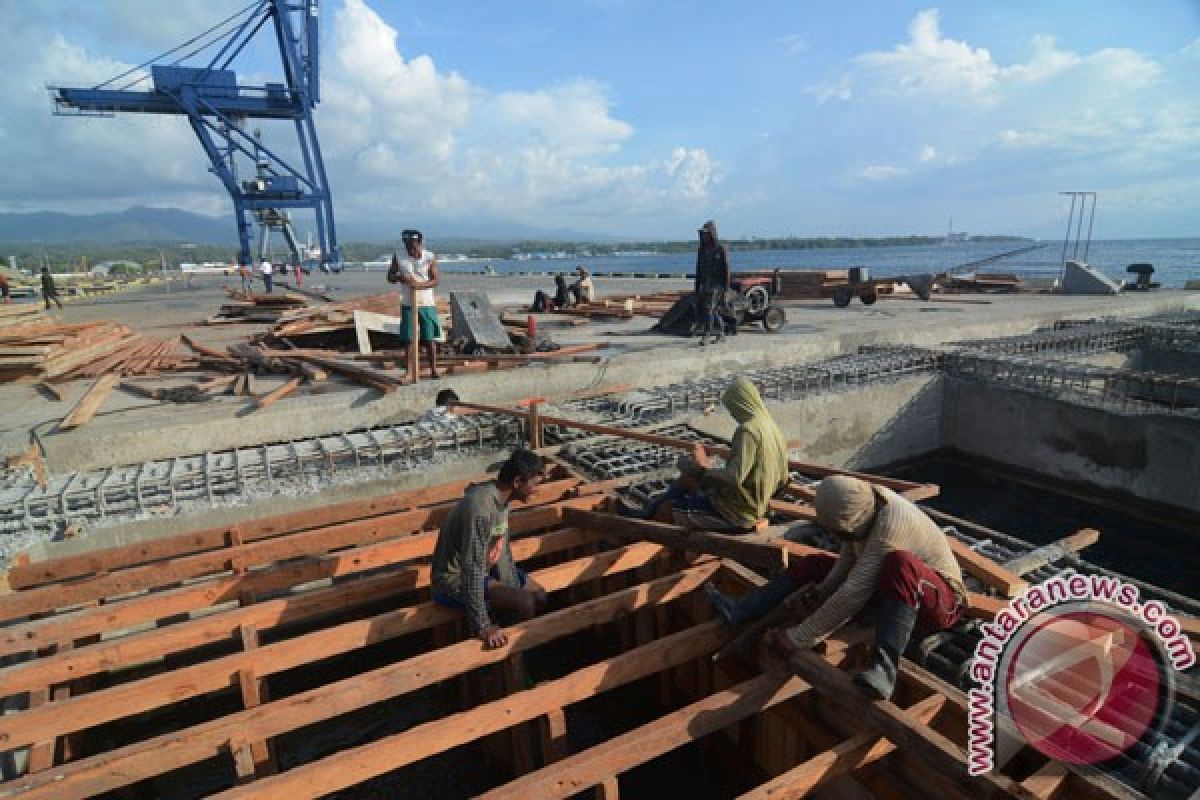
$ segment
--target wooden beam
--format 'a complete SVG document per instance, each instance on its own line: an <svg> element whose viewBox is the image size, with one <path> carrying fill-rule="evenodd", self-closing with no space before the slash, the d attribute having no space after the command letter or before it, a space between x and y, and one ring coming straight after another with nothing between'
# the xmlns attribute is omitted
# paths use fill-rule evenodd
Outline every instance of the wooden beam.
<svg viewBox="0 0 1200 800"><path fill-rule="evenodd" d="M1068 536L1007 561L1003 566L1017 575L1023 575L1068 555L1073 554L1097 542L1100 537L1100 531L1092 528L1084 528Z"/></svg>
<svg viewBox="0 0 1200 800"><path fill-rule="evenodd" d="M266 408L289 395L297 389L305 379L304 376L297 376L292 378L280 386L269 393L257 399L255 405L259 409Z"/></svg>
<svg viewBox="0 0 1200 800"><path fill-rule="evenodd" d="M972 778L967 771L966 755L962 748L937 731L923 724L909 713L888 702L872 701L855 688L849 675L831 665L812 652L802 652L793 655L789 663L794 670L819 690L823 697L843 703L851 717L878 731L895 745L959 782L972 785L974 794L985 797L1006 796L1033 800L1032 796L1011 778L994 772Z"/></svg>
<svg viewBox="0 0 1200 800"><path fill-rule="evenodd" d="M445 505L431 509L422 509L351 522L173 559L101 575L83 582L45 586L0 596L0 622L96 600L169 585L184 580L230 571L232 561L245 568L303 556L318 555L346 547L395 538L407 532L435 527L447 516L452 506ZM561 501L552 505L513 513L510 519L533 528L550 527L559 523L565 508L589 509L597 506L603 499L589 496Z"/></svg>
<svg viewBox="0 0 1200 800"><path fill-rule="evenodd" d="M734 536L692 530L669 524L639 520L578 509L564 509L564 521L570 526L598 530L616 538L652 541L679 550L705 553L774 571L787 566L787 551L776 544L750 541Z"/></svg>
<svg viewBox="0 0 1200 800"><path fill-rule="evenodd" d="M526 721L561 707L598 695L669 668L701 657L719 644L724 634L719 623L712 620L576 671L564 677L454 715L419 725L414 728L295 769L244 789L236 788L214 797L227 799L240 797L275 798L322 795L357 784L376 776Z"/></svg>
<svg viewBox="0 0 1200 800"><path fill-rule="evenodd" d="M430 570L427 564L335 584L327 588L260 602L121 637L50 656L21 662L0 670L0 697L18 693L46 684L78 678L227 640L245 626L254 626L259 632L349 609L429 585ZM516 562L567 550L601 539L598 533L569 529L512 541L511 549ZM67 631L58 625L45 634L35 626L38 642L51 636L64 640L111 629L115 625L130 626L162 617L163 607L152 602L161 595L150 596L151 606L141 618L130 618L115 604L95 609L96 624L84 629L77 624ZM377 556L391 545L365 547L329 558L365 570L373 570L394 562Z"/></svg>
<svg viewBox="0 0 1200 800"><path fill-rule="evenodd" d="M192 531L178 535L41 561L11 568L8 577L12 589L27 589L49 583L127 568L179 556L226 547L229 527L223 526ZM370 498L243 521L238 524L244 541L255 541L344 522L374 517L457 501L469 485L495 477L482 475L477 477ZM579 488L579 482L554 482L540 486L528 507L564 499Z"/></svg>
<svg viewBox="0 0 1200 800"><path fill-rule="evenodd" d="M262 647L250 649L77 697L62 703L0 717L0 744L11 748L43 740L43 733L62 735L230 687L239 671L250 670L260 679L319 660L453 621L461 612L430 602L327 628ZM661 547L642 543L547 568L534 573L535 580L549 591L643 566L661 553Z"/></svg>
<svg viewBox="0 0 1200 800"><path fill-rule="evenodd" d="M764 710L795 697L811 687L799 677L764 674L714 694L634 730L479 796L480 800L501 800L505 798L568 798L605 780Z"/></svg>
<svg viewBox="0 0 1200 800"><path fill-rule="evenodd" d="M59 430L71 430L83 425L93 417L103 402L113 390L120 378L120 374L107 374L98 378L82 396L66 417L62 419L58 425Z"/></svg>
<svg viewBox="0 0 1200 800"><path fill-rule="evenodd" d="M874 733L867 732L859 734L807 760L770 781L740 796L738 800L798 800L819 787L828 784L838 777L880 760L895 750L895 745ZM908 708L906 712L922 723L927 725L948 702L944 695L934 694Z"/></svg>
<svg viewBox="0 0 1200 800"><path fill-rule="evenodd" d="M1051 760L1023 781L1021 785L1039 800L1052 800L1064 787L1071 774L1063 763Z"/></svg>
<svg viewBox="0 0 1200 800"><path fill-rule="evenodd" d="M963 570L982 581L986 585L996 589L1006 597L1013 597L1028 587L1028 582L1016 574L984 555L974 550L970 546L953 536L947 535L946 538L952 551Z"/></svg>
<svg viewBox="0 0 1200 800"><path fill-rule="evenodd" d="M89 797L225 753L230 738L239 734L248 740L265 739L396 697L504 660L513 653L521 652L624 616L638 609L669 603L694 591L717 570L718 561L703 562L691 568L510 627L508 645L494 650L483 649L479 641L472 639L275 701L249 711L238 712L182 731L175 731L5 784L5 790L22 797L60 800Z"/></svg>

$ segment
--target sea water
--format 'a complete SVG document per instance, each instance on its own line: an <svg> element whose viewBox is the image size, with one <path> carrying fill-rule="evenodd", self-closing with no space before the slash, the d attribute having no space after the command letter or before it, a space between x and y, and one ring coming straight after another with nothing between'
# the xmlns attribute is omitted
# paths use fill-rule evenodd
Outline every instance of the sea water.
<svg viewBox="0 0 1200 800"><path fill-rule="evenodd" d="M840 269L855 266L868 267L872 276L881 277L909 274L972 271L971 263L1026 247L1035 242L1010 241L1004 242L956 242L947 244L783 250L731 250L730 259L734 271L773 269ZM1181 239L1113 240L1093 240L1085 253L1084 246L1066 248L1066 257L1087 261L1091 266L1119 281L1136 279L1125 271L1128 264L1144 262L1155 266L1153 278L1165 287L1182 288L1187 280L1200 280L1200 238ZM579 264L585 264L595 273L689 274L695 267L695 252L654 255L624 255L514 260L495 260L488 262L498 273L534 272L569 273ZM980 272L1013 273L1026 278L1051 278L1059 276L1064 254L1063 243L1050 241L1040 248L978 266ZM449 271L479 271L482 267L479 261L461 265L443 265Z"/></svg>

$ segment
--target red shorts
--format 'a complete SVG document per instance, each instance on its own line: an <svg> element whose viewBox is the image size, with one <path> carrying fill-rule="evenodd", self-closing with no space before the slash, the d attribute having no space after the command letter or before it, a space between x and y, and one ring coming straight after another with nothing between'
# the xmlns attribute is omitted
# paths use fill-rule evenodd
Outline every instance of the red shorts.
<svg viewBox="0 0 1200 800"><path fill-rule="evenodd" d="M885 558L876 581L875 598L891 597L918 610L917 626L925 632L945 629L956 623L963 613L963 605L954 591L940 574L928 566L910 551L892 551ZM810 583L820 583L832 570L838 557L831 554L813 554L789 562L788 573L797 587Z"/></svg>

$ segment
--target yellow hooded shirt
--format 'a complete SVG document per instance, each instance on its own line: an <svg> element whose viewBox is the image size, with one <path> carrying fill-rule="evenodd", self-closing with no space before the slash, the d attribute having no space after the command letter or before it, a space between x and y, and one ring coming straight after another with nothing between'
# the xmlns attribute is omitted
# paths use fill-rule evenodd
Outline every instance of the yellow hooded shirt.
<svg viewBox="0 0 1200 800"><path fill-rule="evenodd" d="M701 487L722 514L731 520L752 523L766 514L769 500L788 479L788 450L785 438L766 408L754 384L744 377L738 377L722 396L722 403L739 424L732 438L731 455L723 468L706 471L701 480Z"/></svg>

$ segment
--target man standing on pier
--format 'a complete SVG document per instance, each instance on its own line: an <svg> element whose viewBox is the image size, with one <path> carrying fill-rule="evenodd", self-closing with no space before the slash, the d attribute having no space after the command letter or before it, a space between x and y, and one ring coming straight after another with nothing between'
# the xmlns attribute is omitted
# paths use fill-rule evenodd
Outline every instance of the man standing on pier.
<svg viewBox="0 0 1200 800"><path fill-rule="evenodd" d="M501 467L495 481L472 485L442 524L433 555L431 580L433 600L440 605L464 610L472 632L490 649L505 646L508 636L491 618L491 610L510 611L522 620L532 618L545 609L546 591L514 563L508 536L508 506L512 501L527 502L543 479L544 467L541 457L529 450L516 450Z"/></svg>
<svg viewBox="0 0 1200 800"><path fill-rule="evenodd" d="M698 231L700 240L695 271L695 297L697 318L692 330L701 332L701 345L705 345L707 336L712 333L712 342L716 343L724 339L723 323L719 313L725 292L730 288L730 269L727 247L719 241L715 222L709 219Z"/></svg>
<svg viewBox="0 0 1200 800"><path fill-rule="evenodd" d="M417 342L411 342L411 314L417 313L418 333L419 341L424 343L432 378L437 379L441 377L437 369L437 344L444 338L437 310L434 290L439 284L438 262L434 253L423 248L423 234L418 230L403 230L401 237L406 251L406 258L394 254L387 276L388 283L399 283L413 290L417 308L413 309L411 300L406 296L403 301L399 338L406 351L409 346L418 346Z"/></svg>
<svg viewBox="0 0 1200 800"><path fill-rule="evenodd" d="M42 267L41 272L41 280L43 296L46 310L50 309L51 300L55 303L59 309L62 309L62 304L59 298L56 285L52 275L47 267Z"/></svg>

